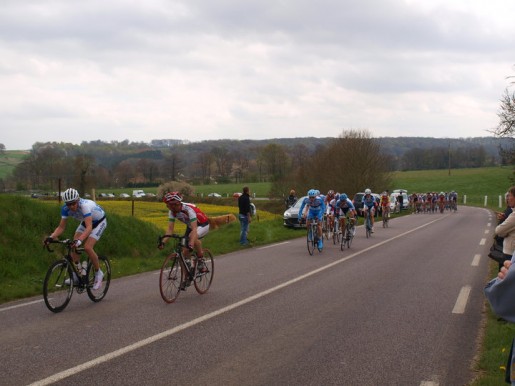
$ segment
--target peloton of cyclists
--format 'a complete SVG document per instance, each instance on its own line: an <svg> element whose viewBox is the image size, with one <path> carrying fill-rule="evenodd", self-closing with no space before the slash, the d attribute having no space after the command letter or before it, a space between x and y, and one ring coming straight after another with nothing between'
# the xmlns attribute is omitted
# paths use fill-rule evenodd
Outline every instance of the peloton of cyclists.
<svg viewBox="0 0 515 386"><path fill-rule="evenodd" d="M304 199L299 210L298 217L300 219L307 219L306 223L308 228L310 226L312 219L317 218L318 220L317 228L318 240L318 249L322 251L323 245L322 224L322 220L325 209L324 199L319 196L320 192L314 189L310 189L307 193L308 197ZM306 206L308 207L307 216L303 212Z"/></svg>

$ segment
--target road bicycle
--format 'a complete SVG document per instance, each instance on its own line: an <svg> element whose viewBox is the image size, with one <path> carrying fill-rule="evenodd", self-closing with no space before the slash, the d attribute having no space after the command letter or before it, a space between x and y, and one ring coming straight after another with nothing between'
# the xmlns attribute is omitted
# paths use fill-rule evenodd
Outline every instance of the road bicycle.
<svg viewBox="0 0 515 386"><path fill-rule="evenodd" d="M60 312L66 308L73 294L74 289L80 294L87 292L89 298L94 302L99 302L104 298L109 288L111 277L111 267L108 258L104 256L98 256L100 268L104 274L102 285L99 289L93 289L95 275L95 271L91 262L88 258L82 260L83 247L74 247L74 241L69 239L61 240L54 239L45 243L46 249L50 252L55 252L50 248L49 244L61 244L63 247L63 258L52 263L49 268L44 279L43 292L44 301L49 310L55 313ZM72 256L72 249L81 257L82 262L74 263Z"/></svg>
<svg viewBox="0 0 515 386"><path fill-rule="evenodd" d="M335 245L340 242L341 231L340 228L339 222L339 218L335 216L333 223L334 225L332 230L332 234L333 244Z"/></svg>
<svg viewBox="0 0 515 386"><path fill-rule="evenodd" d="M342 236L341 243L340 247L342 251L346 248L344 247L350 248L355 232L355 225L351 218L347 214L346 216L346 222L344 232Z"/></svg>
<svg viewBox="0 0 515 386"><path fill-rule="evenodd" d="M159 284L160 292L163 299L166 303L173 303L178 297L181 291L184 291L193 283L196 290L199 294L205 294L209 289L213 279L214 271L214 261L211 252L207 249L203 248L203 263L205 267L199 267L199 260L196 255L195 251L188 247L188 237L175 234L167 235L159 236L158 245L162 245L163 238L173 238L174 245L172 253L165 258L160 271ZM183 248L188 248L191 252L191 258L184 257Z"/></svg>
<svg viewBox="0 0 515 386"><path fill-rule="evenodd" d="M383 228L388 228L389 218L389 211L387 207L384 207L382 210L382 220Z"/></svg>
<svg viewBox="0 0 515 386"><path fill-rule="evenodd" d="M318 220L315 216L315 218L311 219L310 224L307 228L307 245L308 251L310 255L313 255L314 253L315 248L318 248L318 239L319 241L318 232ZM319 249L319 252L321 252L321 249ZM322 236L323 238L323 233Z"/></svg>
<svg viewBox="0 0 515 386"><path fill-rule="evenodd" d="M365 225L366 235L367 238L371 237L372 231L372 226L370 214L370 209L366 211L364 211L364 217L365 215L364 221Z"/></svg>

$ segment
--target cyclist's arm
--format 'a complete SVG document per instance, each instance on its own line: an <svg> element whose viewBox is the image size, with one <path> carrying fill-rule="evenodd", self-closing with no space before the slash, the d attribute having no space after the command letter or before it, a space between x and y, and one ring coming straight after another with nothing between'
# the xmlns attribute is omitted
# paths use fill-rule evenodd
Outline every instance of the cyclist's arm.
<svg viewBox="0 0 515 386"><path fill-rule="evenodd" d="M57 238L63 233L66 228L67 218L61 218L60 222L56 229L54 230L50 236L52 238Z"/></svg>
<svg viewBox="0 0 515 386"><path fill-rule="evenodd" d="M299 210L298 217L300 220L303 216L303 210L305 206L305 201L303 201Z"/></svg>
<svg viewBox="0 0 515 386"><path fill-rule="evenodd" d="M174 230L175 220L176 219L170 219L167 230L165 234L168 235L172 235ZM163 238L160 245L159 246L160 249L168 242L169 238L170 237L167 237Z"/></svg>

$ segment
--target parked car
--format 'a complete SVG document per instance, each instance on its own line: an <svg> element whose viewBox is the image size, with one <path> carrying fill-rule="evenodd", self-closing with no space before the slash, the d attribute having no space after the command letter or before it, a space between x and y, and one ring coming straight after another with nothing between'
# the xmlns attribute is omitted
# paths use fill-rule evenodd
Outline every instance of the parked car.
<svg viewBox="0 0 515 386"><path fill-rule="evenodd" d="M129 198L130 196L130 195L126 193L122 193L118 196L121 198Z"/></svg>
<svg viewBox="0 0 515 386"><path fill-rule="evenodd" d="M353 199L352 201L359 216L363 216L363 198L366 194L364 192L360 192L355 194ZM380 206L380 195L375 193L371 194L375 197L378 207L377 214L380 214L381 209Z"/></svg>
<svg viewBox="0 0 515 386"><path fill-rule="evenodd" d="M209 193L208 196L209 197L219 198L222 197L220 194L213 192L214 193Z"/></svg>
<svg viewBox="0 0 515 386"><path fill-rule="evenodd" d="M406 190L402 190L402 193L395 191L390 196L390 208L391 212L395 211L396 204L397 202L398 196L402 194L403 200L403 205L402 209L407 209L409 205L409 200L408 195Z"/></svg>
<svg viewBox="0 0 515 386"><path fill-rule="evenodd" d="M287 227L291 227L295 228L306 227L305 223L301 224L299 224L298 213L302 204L302 203L307 196L303 196L291 207L286 210L283 215L283 225Z"/></svg>

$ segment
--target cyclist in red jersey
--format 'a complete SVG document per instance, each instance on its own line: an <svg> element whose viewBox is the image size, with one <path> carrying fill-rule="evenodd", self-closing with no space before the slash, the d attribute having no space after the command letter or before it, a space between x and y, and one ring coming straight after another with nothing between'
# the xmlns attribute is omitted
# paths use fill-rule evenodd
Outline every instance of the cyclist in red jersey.
<svg viewBox="0 0 515 386"><path fill-rule="evenodd" d="M167 234L173 234L175 222L176 219L184 223L187 227L185 235L188 239L189 245L182 250L185 257L190 257L190 252L189 248L194 249L198 258L199 270L202 272L207 269L203 263L203 253L201 240L209 231L209 224L208 217L197 207L194 204L182 202L182 195L178 192L171 192L164 195L163 200L169 210L169 222ZM169 238L165 238L159 248L162 249Z"/></svg>

